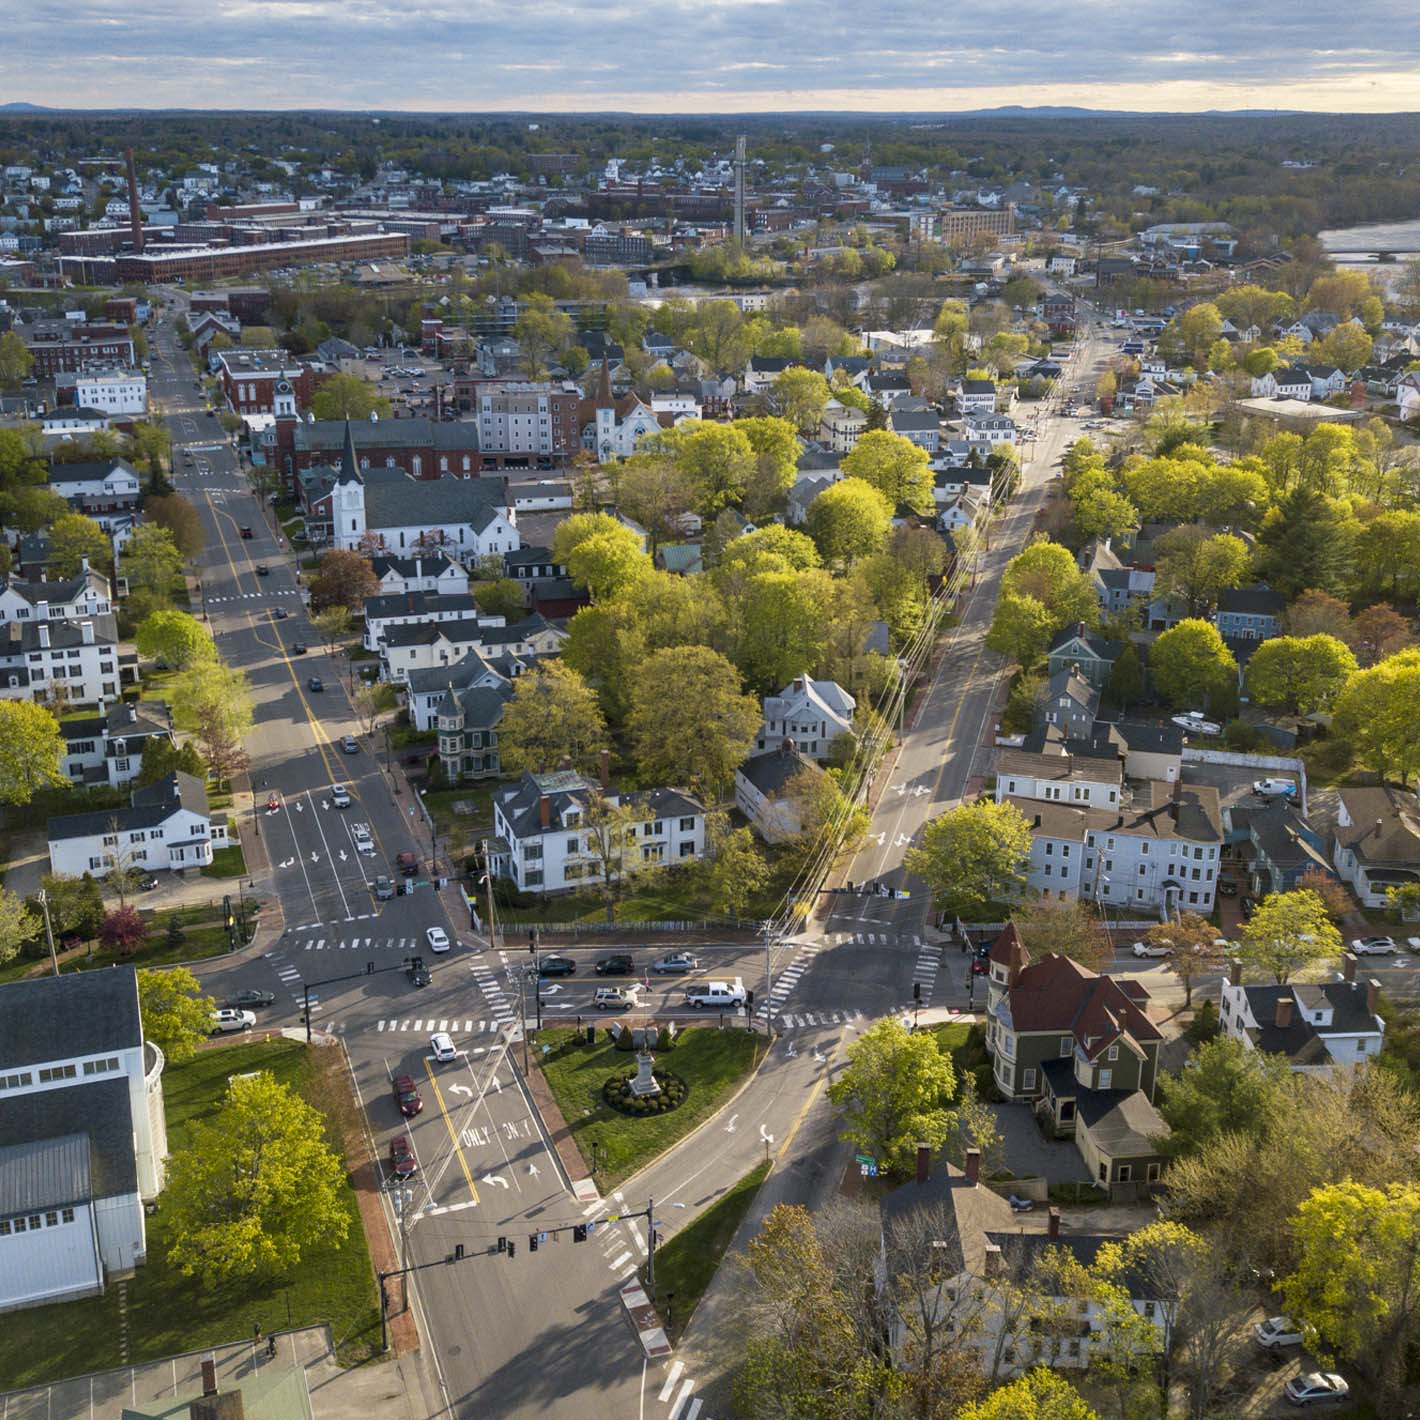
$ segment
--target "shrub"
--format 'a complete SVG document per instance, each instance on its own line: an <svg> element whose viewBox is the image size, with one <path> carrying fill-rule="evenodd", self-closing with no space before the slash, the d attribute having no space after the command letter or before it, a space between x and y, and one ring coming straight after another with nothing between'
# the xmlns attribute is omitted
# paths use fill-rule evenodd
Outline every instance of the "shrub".
<svg viewBox="0 0 1420 1420"><path fill-rule="evenodd" d="M1193 1044L1202 1044L1215 1038L1219 1031L1218 1007L1210 1000L1205 1000L1197 1009L1192 1020L1184 1032L1186 1038Z"/></svg>
<svg viewBox="0 0 1420 1420"><path fill-rule="evenodd" d="M185 936L180 915L176 910L168 914L165 937L166 946L170 949L175 949L181 946L185 940Z"/></svg>
<svg viewBox="0 0 1420 1420"><path fill-rule="evenodd" d="M1238 753L1247 753L1255 751L1263 745L1264 741L1260 732L1253 726L1240 719L1234 719L1224 727L1223 738L1229 749Z"/></svg>
<svg viewBox="0 0 1420 1420"><path fill-rule="evenodd" d="M667 1113L679 1107L689 1095L688 1086L680 1076L668 1071L653 1069L653 1077L661 1087L661 1092L653 1096L637 1097L630 1092L630 1084L639 1071L633 1070L609 1077L602 1087L603 1101L613 1110L632 1117L642 1117Z"/></svg>

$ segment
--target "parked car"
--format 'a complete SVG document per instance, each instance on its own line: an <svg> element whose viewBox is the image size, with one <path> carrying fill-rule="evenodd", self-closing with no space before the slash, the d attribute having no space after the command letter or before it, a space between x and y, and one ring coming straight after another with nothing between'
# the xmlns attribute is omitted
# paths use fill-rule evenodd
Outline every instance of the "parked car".
<svg viewBox="0 0 1420 1420"><path fill-rule="evenodd" d="M1349 1385L1340 1375L1333 1373L1312 1372L1296 1376L1287 1382L1283 1392L1291 1404L1298 1407L1315 1405L1338 1404L1348 1402L1350 1395Z"/></svg>
<svg viewBox="0 0 1420 1420"><path fill-rule="evenodd" d="M1235 897L1238 893L1238 887L1237 883L1229 879L1219 879L1218 884L1218 894L1227 897Z"/></svg>
<svg viewBox="0 0 1420 1420"><path fill-rule="evenodd" d="M1254 1335L1258 1344L1268 1349L1273 1349L1302 1344L1303 1336L1299 1325L1286 1316L1275 1316L1255 1325Z"/></svg>
<svg viewBox="0 0 1420 1420"><path fill-rule="evenodd" d="M446 931L442 927L434 926L426 930L426 939L431 951L438 953L443 953L450 950L450 940Z"/></svg>
<svg viewBox="0 0 1420 1420"><path fill-rule="evenodd" d="M373 886L375 899L382 901L391 900L395 894L393 881L386 875L377 875Z"/></svg>
<svg viewBox="0 0 1420 1420"><path fill-rule="evenodd" d="M356 754L359 750L359 746L354 736L346 734L341 740L341 748L344 753L349 754Z"/></svg>
<svg viewBox="0 0 1420 1420"><path fill-rule="evenodd" d="M311 676L308 680L308 689L312 692L323 692L323 679L319 676Z"/></svg>
<svg viewBox="0 0 1420 1420"><path fill-rule="evenodd" d="M211 1025L210 1034L214 1035L251 1029L256 1023L256 1018L250 1010L222 1008L211 1013Z"/></svg>
<svg viewBox="0 0 1420 1420"><path fill-rule="evenodd" d="M594 1001L597 1010L633 1010L639 1005L636 987L603 987L596 990Z"/></svg>
<svg viewBox="0 0 1420 1420"><path fill-rule="evenodd" d="M397 1179L408 1179L418 1171L418 1164L408 1137L401 1135L392 1139L390 1146L390 1170Z"/></svg>
<svg viewBox="0 0 1420 1420"><path fill-rule="evenodd" d="M342 783L332 784L331 795L331 802L338 809L348 808L351 803L351 798L347 787Z"/></svg>
<svg viewBox="0 0 1420 1420"><path fill-rule="evenodd" d="M238 1009L242 1008L265 1007L273 1005L276 999L274 993L257 989L245 989L236 993L227 1000L226 1004L228 1008Z"/></svg>
<svg viewBox="0 0 1420 1420"><path fill-rule="evenodd" d="M543 978L572 976L576 973L577 965L574 959L555 955L550 955L541 958L538 964L538 974Z"/></svg>
<svg viewBox="0 0 1420 1420"><path fill-rule="evenodd" d="M746 991L741 979L737 977L732 979L706 981L690 986L685 993L686 1004L696 1009L708 1008L731 1009L743 1006L746 1001Z"/></svg>
<svg viewBox="0 0 1420 1420"><path fill-rule="evenodd" d="M1215 722L1205 719L1199 711L1190 711L1172 717L1172 723L1188 732L1204 735L1218 735L1221 731L1221 726Z"/></svg>
<svg viewBox="0 0 1420 1420"><path fill-rule="evenodd" d="M1351 943L1351 951L1359 955L1386 955L1395 953L1398 949L1394 940L1388 936L1369 936L1361 938L1353 939Z"/></svg>
<svg viewBox="0 0 1420 1420"><path fill-rule="evenodd" d="M598 959L595 963L594 972L599 975L630 975L634 973L634 960L630 954L614 954Z"/></svg>
<svg viewBox="0 0 1420 1420"><path fill-rule="evenodd" d="M419 1114L424 1107L422 1098L412 1077L406 1074L393 1077L392 1090L397 1107L404 1117L411 1118Z"/></svg>
<svg viewBox="0 0 1420 1420"><path fill-rule="evenodd" d="M289 613L285 607L275 607L273 613L275 620L283 620L288 618Z"/></svg>
<svg viewBox="0 0 1420 1420"><path fill-rule="evenodd" d="M458 1052L450 1035L444 1032L437 1032L431 1036L431 1053L436 1061L441 1062L454 1061L458 1056Z"/></svg>
<svg viewBox="0 0 1420 1420"><path fill-rule="evenodd" d="M1131 950L1133 955L1137 958L1165 958L1172 954L1171 947L1140 940L1133 943Z"/></svg>
<svg viewBox="0 0 1420 1420"><path fill-rule="evenodd" d="M155 874L147 874L139 879L139 888L143 891L151 891L156 889L159 885L159 881Z"/></svg>
<svg viewBox="0 0 1420 1420"><path fill-rule="evenodd" d="M1275 777L1270 777L1253 782L1252 789L1255 794L1265 797L1294 797L1297 792L1297 786L1294 781Z"/></svg>
<svg viewBox="0 0 1420 1420"><path fill-rule="evenodd" d="M651 970L660 974L672 974L687 973L698 969L700 965L699 959L689 952L679 951L666 954L652 963Z"/></svg>
<svg viewBox="0 0 1420 1420"><path fill-rule="evenodd" d="M415 956L408 961L407 972L414 987L424 987L431 984L431 974L420 956Z"/></svg>

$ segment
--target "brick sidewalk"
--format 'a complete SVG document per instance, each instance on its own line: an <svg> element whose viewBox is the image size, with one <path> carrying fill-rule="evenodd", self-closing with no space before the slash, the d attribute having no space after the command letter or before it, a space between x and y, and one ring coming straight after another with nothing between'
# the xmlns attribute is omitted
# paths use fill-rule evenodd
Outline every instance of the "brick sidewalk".
<svg viewBox="0 0 1420 1420"><path fill-rule="evenodd" d="M578 1146L541 1070L533 1067L524 1078L531 1096L569 1180L575 1189L578 1182L592 1177ZM514 1050L510 1048L508 1058L521 1075L521 1067Z"/></svg>

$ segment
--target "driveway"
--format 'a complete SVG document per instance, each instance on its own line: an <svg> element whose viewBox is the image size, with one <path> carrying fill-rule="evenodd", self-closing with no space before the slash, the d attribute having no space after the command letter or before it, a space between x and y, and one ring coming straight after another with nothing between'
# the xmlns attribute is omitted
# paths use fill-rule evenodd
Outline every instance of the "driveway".
<svg viewBox="0 0 1420 1420"><path fill-rule="evenodd" d="M1040 1131L1028 1106L1016 1104L996 1104L991 1106L1004 1144L1006 1166L1018 1177L1044 1177L1049 1184L1090 1181L1090 1175L1073 1141L1048 1139Z"/></svg>

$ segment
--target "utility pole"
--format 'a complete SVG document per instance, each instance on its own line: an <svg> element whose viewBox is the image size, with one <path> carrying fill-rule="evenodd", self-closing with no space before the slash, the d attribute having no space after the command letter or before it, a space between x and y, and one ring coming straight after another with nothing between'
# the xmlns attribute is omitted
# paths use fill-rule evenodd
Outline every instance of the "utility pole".
<svg viewBox="0 0 1420 1420"><path fill-rule="evenodd" d="M647 1273L647 1285L652 1298L655 1294L655 1283L654 1262L656 1247L656 1222L654 1216L653 1200L648 1196L647 1215L648 1238Z"/></svg>
<svg viewBox="0 0 1420 1420"><path fill-rule="evenodd" d="M51 919L46 889L41 888L37 895L42 909L48 946L51 958L53 973L57 978L60 974L53 934Z"/></svg>
<svg viewBox="0 0 1420 1420"><path fill-rule="evenodd" d="M489 922L489 937L490 947L497 951L498 945L496 914L493 885L493 877L488 841L485 837L482 841L484 876L487 892Z"/></svg>

